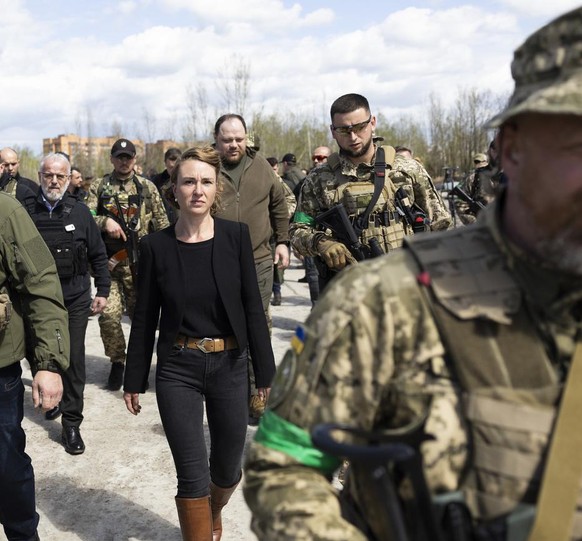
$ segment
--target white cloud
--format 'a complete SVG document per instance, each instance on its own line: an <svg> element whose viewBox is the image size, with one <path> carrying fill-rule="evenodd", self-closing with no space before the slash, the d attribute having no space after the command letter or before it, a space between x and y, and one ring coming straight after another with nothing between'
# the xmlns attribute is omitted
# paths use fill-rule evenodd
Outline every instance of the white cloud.
<svg viewBox="0 0 582 541"><path fill-rule="evenodd" d="M228 26L232 24L247 23L264 28L288 28L316 25L331 22L334 17L332 8L319 8L309 13L304 13L304 8L298 3L294 3L291 7L287 8L282 0L223 0L219 2L209 2L205 0L162 0L161 3L173 9L182 9L191 12L202 21Z"/></svg>
<svg viewBox="0 0 582 541"><path fill-rule="evenodd" d="M512 86L509 67L513 51L530 31L523 26L533 20L508 9L474 3L446 9L410 7L394 10L385 7L383 19L376 16L385 0L378 0L366 19L360 11L353 21L341 18L328 7L305 2L289 4L279 0L227 0L219 3L196 0L134 0L121 3L134 10L129 18L116 20L107 10L122 4L106 4L103 9L77 13L78 19L70 22L54 13L54 22L25 9L26 2L0 0L0 6L9 6L15 16L0 18L0 71L4 74L0 110L0 147L23 140L38 150L42 138L77 130L80 118L90 109L98 135L107 135L114 120L130 131L142 127L144 111L157 118L159 127L182 121L187 116L186 89L203 85L208 91L209 115L224 113L221 93L217 87L218 72L232 70L239 61L250 65L249 105L246 113L288 111L327 120L329 106L336 97L347 92L360 92L368 97L374 109L393 116L403 112L421 114L432 91L449 103L456 97L459 88L475 88L507 94ZM143 24L142 16L156 24ZM519 7L517 0L505 0Z"/></svg>
<svg viewBox="0 0 582 541"><path fill-rule="evenodd" d="M530 17L545 17L549 19L553 19L558 15L566 12L579 6L579 2L574 0L553 0L550 2L547 0L501 0L500 3L515 11L518 15Z"/></svg>
<svg viewBox="0 0 582 541"><path fill-rule="evenodd" d="M129 0L125 0L118 3L117 8L118 12L122 14L123 15L128 15L134 12L137 8L137 4L135 1Z"/></svg>

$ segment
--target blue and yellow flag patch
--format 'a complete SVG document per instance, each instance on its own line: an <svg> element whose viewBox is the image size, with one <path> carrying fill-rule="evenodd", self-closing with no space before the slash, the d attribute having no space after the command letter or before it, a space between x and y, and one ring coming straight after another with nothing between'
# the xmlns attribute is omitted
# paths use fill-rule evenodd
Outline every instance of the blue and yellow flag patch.
<svg viewBox="0 0 582 541"><path fill-rule="evenodd" d="M306 335L305 329L301 326L298 326L293 337L291 339L291 347L296 355L300 355L304 348L304 344Z"/></svg>

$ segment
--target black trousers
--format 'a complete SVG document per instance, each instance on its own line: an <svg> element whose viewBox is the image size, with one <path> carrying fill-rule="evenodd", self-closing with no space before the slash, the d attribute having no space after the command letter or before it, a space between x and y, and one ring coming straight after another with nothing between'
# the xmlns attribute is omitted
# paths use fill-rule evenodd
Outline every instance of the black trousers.
<svg viewBox="0 0 582 541"><path fill-rule="evenodd" d="M156 377L156 395L161 419L174 460L178 481L177 497L196 498L208 495L210 479L219 487L226 488L240 481L243 452L246 436L248 416L248 391L247 352L237 349L216 353L205 354L198 350L174 347L168 359L158 363ZM210 453L208 453L203 422L205 405L210 439Z"/></svg>
<svg viewBox="0 0 582 541"><path fill-rule="evenodd" d="M20 363L16 363L0 369L0 523L3 527L6 537L10 541L30 541L35 539L39 516L35 509L35 489L34 474L30 458L25 451L26 437L21 425L24 413L23 401L24 393L24 386L21 379L22 372Z"/></svg>
<svg viewBox="0 0 582 541"><path fill-rule="evenodd" d="M63 396L61 401L62 419L62 425L79 427L83 420L84 396L83 398L86 379L85 354L85 340L91 301L91 291L87 290L84 294L70 302L65 303L68 311L68 318L70 338L70 367L62 374L63 386Z"/></svg>

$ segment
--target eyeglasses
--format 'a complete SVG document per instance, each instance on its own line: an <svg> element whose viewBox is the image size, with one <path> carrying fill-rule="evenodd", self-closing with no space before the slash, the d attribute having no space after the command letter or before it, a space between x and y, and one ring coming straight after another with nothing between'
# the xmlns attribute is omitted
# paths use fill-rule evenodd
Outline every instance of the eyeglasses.
<svg viewBox="0 0 582 541"><path fill-rule="evenodd" d="M71 175L57 174L45 172L42 172L41 175L44 181L49 182L55 177L56 177L57 181L61 183L66 181L69 177Z"/></svg>
<svg viewBox="0 0 582 541"><path fill-rule="evenodd" d="M332 130L337 133L344 135L351 133L359 133L363 131L371 121L372 116L371 114L367 120L356 124L345 126L336 127L332 125Z"/></svg>
<svg viewBox="0 0 582 541"><path fill-rule="evenodd" d="M327 160L328 156L320 155L313 155L312 157L312 161L323 161Z"/></svg>

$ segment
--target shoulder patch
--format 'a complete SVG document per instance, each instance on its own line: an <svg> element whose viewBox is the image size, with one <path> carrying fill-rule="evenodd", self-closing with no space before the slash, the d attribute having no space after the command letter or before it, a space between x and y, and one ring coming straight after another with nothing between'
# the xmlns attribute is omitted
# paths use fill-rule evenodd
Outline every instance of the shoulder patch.
<svg viewBox="0 0 582 541"><path fill-rule="evenodd" d="M297 368L297 356L294 349L288 349L277 369L276 374L273 380L271 391L269 395L268 406L270 409L278 407L284 400L288 394L294 382Z"/></svg>

